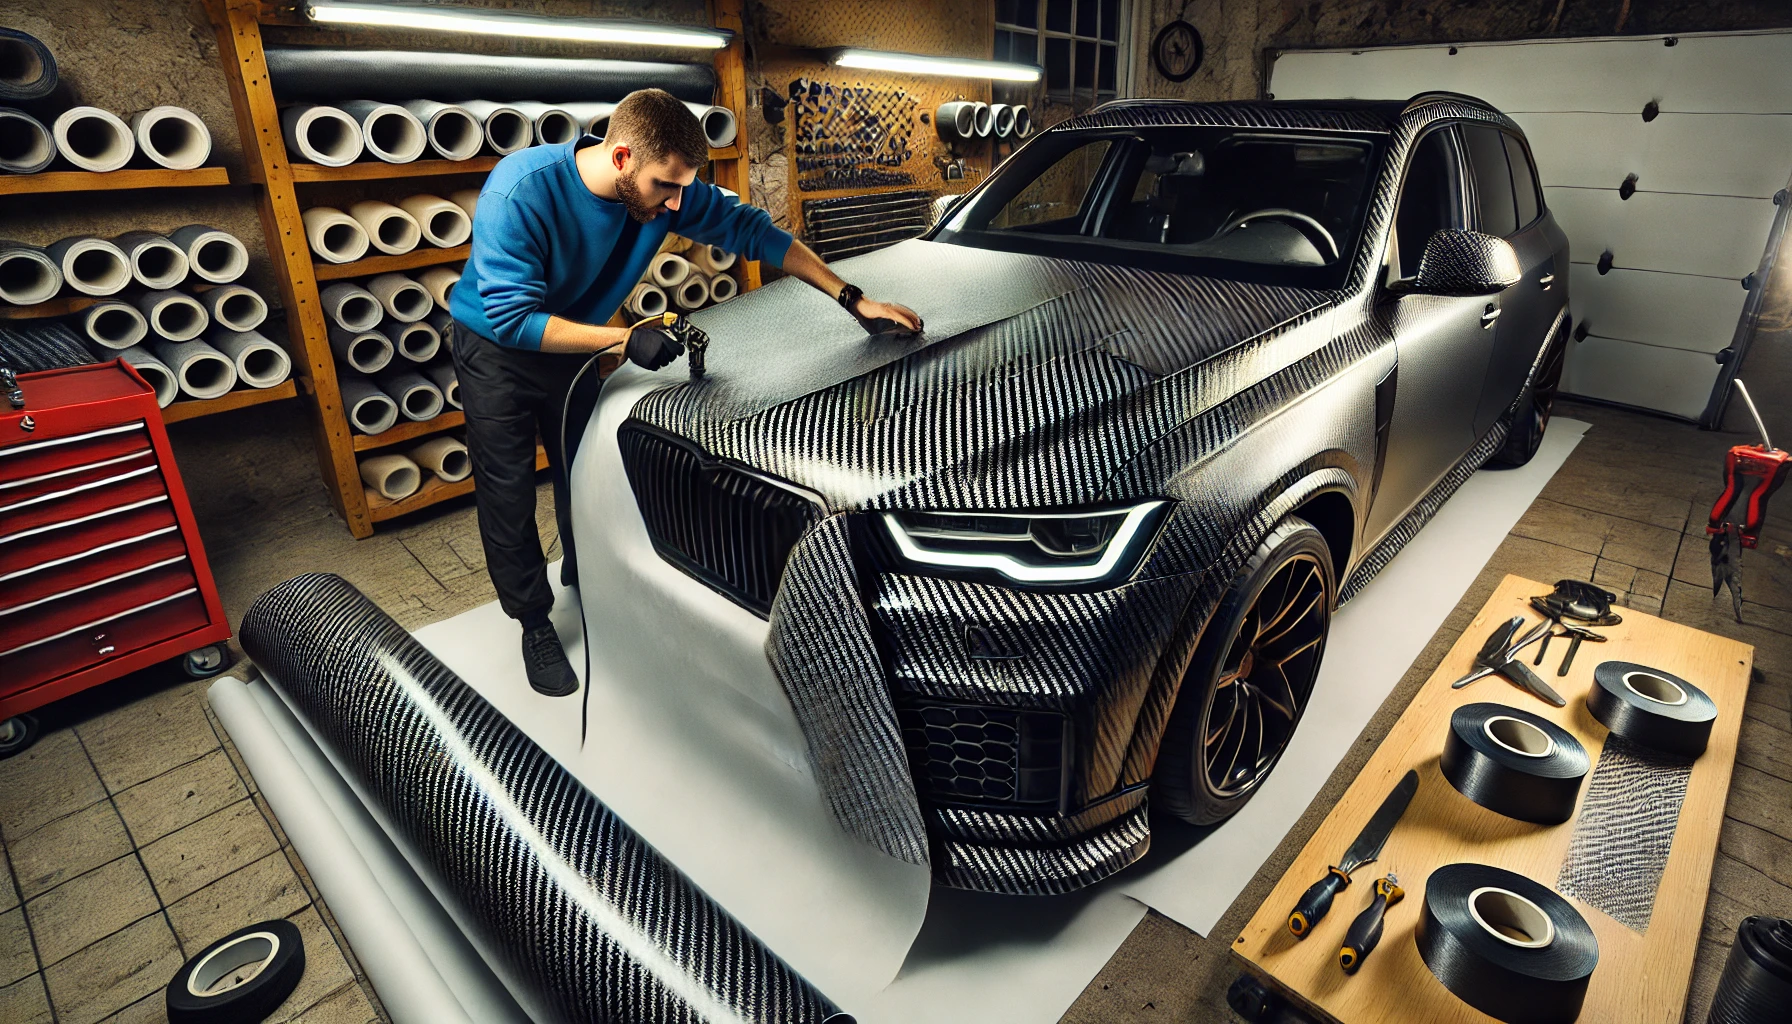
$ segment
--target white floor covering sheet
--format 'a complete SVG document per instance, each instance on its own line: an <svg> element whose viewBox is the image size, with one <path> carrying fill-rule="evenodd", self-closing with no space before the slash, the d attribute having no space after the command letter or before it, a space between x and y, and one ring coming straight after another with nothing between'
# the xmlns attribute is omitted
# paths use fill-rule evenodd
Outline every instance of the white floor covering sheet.
<svg viewBox="0 0 1792 1024"><path fill-rule="evenodd" d="M650 693L605 685L608 665L596 662L589 738L581 745L578 699L540 698L525 683L515 625L493 603L417 631L416 637L774 948L864 1024L1057 1021L1150 908L1206 935L1309 803L1496 548L1578 443L1587 424L1557 418L1536 458L1523 469L1477 472L1378 578L1337 615L1313 701L1293 741L1298 756L1286 759L1242 813L1208 834L1154 825L1153 850L1144 863L1085 893L1057 898L1000 897L928 888L924 876L829 829L798 747L791 744L789 708L768 707L763 682L730 685L723 699L694 706L676 683ZM312 790L331 794L352 842L299 848L332 906L354 890L325 877L376 878L413 929L439 927L446 915L419 910L428 890L367 835L365 810L347 807L341 780L311 779ZM324 762L304 744L265 693L225 679L213 700L278 814L296 798L278 793L276 762L296 761L315 776ZM727 602L692 582L720 606L704 605L695 632L637 637L633 648L657 648L696 659L713 643L751 650L753 636L711 638L700 633L740 627ZM576 667L585 663L576 594L562 592L553 617ZM367 859L372 866L339 873L311 863L313 857ZM468 944L421 936L418 944L434 959L444 947L463 958ZM490 982L467 1002L498 1018ZM379 956L345 918L344 929L363 959ZM621 573L658 571L662 563L604 567ZM760 743L730 743L729 730L757 735ZM439 961L444 976L462 968Z"/></svg>

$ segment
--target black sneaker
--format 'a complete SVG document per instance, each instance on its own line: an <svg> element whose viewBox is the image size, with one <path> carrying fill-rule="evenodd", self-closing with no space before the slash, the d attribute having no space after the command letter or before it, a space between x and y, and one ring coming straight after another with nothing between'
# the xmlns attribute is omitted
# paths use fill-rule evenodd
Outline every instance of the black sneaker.
<svg viewBox="0 0 1792 1024"><path fill-rule="evenodd" d="M530 686L541 694L556 697L571 695L578 690L578 681L552 625L545 625L531 629L525 629L522 641L522 651Z"/></svg>

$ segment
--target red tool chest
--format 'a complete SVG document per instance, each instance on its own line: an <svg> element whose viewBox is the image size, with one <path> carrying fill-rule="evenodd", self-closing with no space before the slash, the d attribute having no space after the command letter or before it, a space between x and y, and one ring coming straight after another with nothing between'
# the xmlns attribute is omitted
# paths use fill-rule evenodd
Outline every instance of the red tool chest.
<svg viewBox="0 0 1792 1024"><path fill-rule="evenodd" d="M0 399L0 722L146 666L226 641L230 632L152 389L124 362L114 362L18 376L24 409Z"/></svg>

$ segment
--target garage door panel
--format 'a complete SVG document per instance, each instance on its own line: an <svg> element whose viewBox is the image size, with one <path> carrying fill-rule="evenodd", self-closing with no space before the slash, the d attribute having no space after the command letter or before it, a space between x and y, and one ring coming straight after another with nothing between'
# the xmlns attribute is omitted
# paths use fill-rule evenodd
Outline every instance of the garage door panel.
<svg viewBox="0 0 1792 1024"><path fill-rule="evenodd" d="M1271 91L1279 98L1336 98L1403 99L1424 91L1445 90L1478 96L1508 112L1582 110L1638 112L1666 85L1668 72L1659 40L1610 41L1458 46L1452 57L1447 46L1401 47L1364 51L1315 51L1282 54L1272 70Z"/></svg>
<svg viewBox="0 0 1792 1024"><path fill-rule="evenodd" d="M1638 174L1638 190L1769 198L1792 178L1792 115L1665 114L1648 123L1635 114L1567 113L1521 113L1514 116L1529 140L1545 185L1616 189L1630 173Z"/></svg>
<svg viewBox="0 0 1792 1024"><path fill-rule="evenodd" d="M1623 201L1615 190L1551 187L1545 189L1547 202L1570 241L1574 262L1594 264L1603 251L1612 251L1614 267L1740 279L1758 268L1776 210L1770 200L1694 195L1640 192Z"/></svg>
<svg viewBox="0 0 1792 1024"><path fill-rule="evenodd" d="M1562 387L1567 393L1671 413L1694 420L1703 413L1720 368L1709 355L1589 336L1582 342L1569 344Z"/></svg>
<svg viewBox="0 0 1792 1024"><path fill-rule="evenodd" d="M1755 34L1719 34L1681 37L1677 46L1661 48L1668 56L1669 75L1657 100L1662 111L1691 112L1792 113L1792 76L1785 73L1792 64L1792 33L1770 32Z"/></svg>
<svg viewBox="0 0 1792 1024"><path fill-rule="evenodd" d="M1603 276L1591 265L1575 264L1570 269L1570 313L1576 325L1584 323L1592 335L1659 346L1685 349L1709 355L1729 346L1747 294L1734 280L1615 269Z"/></svg>

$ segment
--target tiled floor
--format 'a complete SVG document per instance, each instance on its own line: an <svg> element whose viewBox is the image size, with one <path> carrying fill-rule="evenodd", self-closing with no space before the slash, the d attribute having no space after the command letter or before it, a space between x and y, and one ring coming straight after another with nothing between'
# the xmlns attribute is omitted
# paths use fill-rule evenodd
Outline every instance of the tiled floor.
<svg viewBox="0 0 1792 1024"><path fill-rule="evenodd" d="M0 1024L164 1021L161 989L187 955L242 925L283 915L307 936L306 981L272 1020L354 1024L381 1019L377 1003L304 872L204 700L204 683L146 674L48 710L44 739L0 768ZM1700 1022L1737 923L1750 912L1792 915L1792 504L1746 560L1746 626L1711 596L1701 520L1716 491L1720 454L1735 439L1641 416L1591 407L1569 408L1596 426L1500 548L1297 826L1207 939L1151 914L1071 1009L1071 1021L1228 1021L1224 991L1234 973L1226 946L1504 573L1544 580L1591 576L1624 595L1626 605L1756 644L1757 666L1686 1019ZM172 431L232 621L262 590L298 572L327 568L349 578L411 629L492 599L468 502L356 543L335 519L312 471L309 429L287 402L234 416L227 431L197 420ZM552 535L546 487L537 521Z"/></svg>

